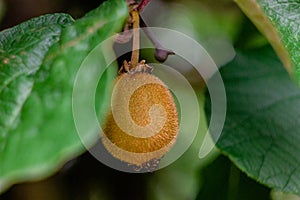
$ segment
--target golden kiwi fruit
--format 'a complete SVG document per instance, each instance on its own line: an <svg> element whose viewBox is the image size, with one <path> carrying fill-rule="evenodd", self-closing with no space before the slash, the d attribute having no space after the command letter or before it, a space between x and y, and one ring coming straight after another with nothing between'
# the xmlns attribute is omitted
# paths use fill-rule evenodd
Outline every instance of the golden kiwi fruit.
<svg viewBox="0 0 300 200"><path fill-rule="evenodd" d="M172 95L164 83L160 79L149 73L137 72L132 73L124 73L117 78L112 96L112 107L110 112L104 125L102 139L103 144L108 151L115 157L130 164L134 164L139 166L153 159L159 159L167 153L175 143L179 128L178 119L178 115Z"/></svg>

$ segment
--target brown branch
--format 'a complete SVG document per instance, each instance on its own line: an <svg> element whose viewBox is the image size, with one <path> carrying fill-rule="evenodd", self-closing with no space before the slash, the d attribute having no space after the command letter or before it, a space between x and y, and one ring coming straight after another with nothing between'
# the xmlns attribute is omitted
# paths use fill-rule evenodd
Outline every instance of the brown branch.
<svg viewBox="0 0 300 200"><path fill-rule="evenodd" d="M138 10L139 12L143 12L141 11L152 1L150 0L143 0L139 3Z"/></svg>

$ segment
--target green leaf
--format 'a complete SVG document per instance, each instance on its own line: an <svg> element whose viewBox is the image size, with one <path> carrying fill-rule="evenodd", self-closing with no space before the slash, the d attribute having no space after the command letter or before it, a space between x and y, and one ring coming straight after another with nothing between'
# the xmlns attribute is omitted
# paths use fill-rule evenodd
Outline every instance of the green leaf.
<svg viewBox="0 0 300 200"><path fill-rule="evenodd" d="M85 150L78 136L73 119L72 108L72 98L73 86L77 72L85 58L89 56L92 63L103 71L106 66L102 51L112 51L112 45L101 51L91 52L99 43L120 30L128 14L126 2L122 0L112 0L104 3L99 7L74 23L62 29L63 30L52 37L49 32L55 31L54 27L49 26L36 28L39 18L31 20L26 29L23 25L15 27L15 34L4 32L1 38L1 50L4 55L4 46L2 41L7 41L4 58L10 58L6 73L1 66L1 75L6 76L8 80L0 78L2 87L6 90L9 95L2 93L0 103L8 107L1 114L1 125L5 123L5 128L1 128L0 145L0 191L13 183L28 180L40 179L51 174L67 161ZM111 85L116 73L116 66L102 77L100 84ZM102 96L99 109L105 109L106 98L109 94L109 90L102 86L97 94ZM25 63L22 70L15 69L11 57L18 54L25 56L14 60L20 61L15 65ZM11 83L11 87L6 86L10 79L15 77L23 81L18 87ZM30 29L37 29L39 34L29 33ZM49 42L53 39L57 43L53 45ZM25 33L18 40L19 33ZM44 48L48 46L52 46L50 50ZM42 17L42 23L47 18ZM87 76L93 76L92 71ZM26 61L30 67L26 67ZM38 40L40 45L35 44ZM30 49L29 45L35 47ZM52 17L57 14L47 16ZM22 54L24 48L26 52ZM40 70L35 74L33 72ZM13 104L17 104L18 108Z"/></svg>
<svg viewBox="0 0 300 200"><path fill-rule="evenodd" d="M300 86L300 31L299 33L300 25L300 4L299 0L290 0L286 1L276 0L235 0L241 8L249 17L255 24L265 35L269 40L271 44L281 59L289 73L291 73Z"/></svg>
<svg viewBox="0 0 300 200"><path fill-rule="evenodd" d="M0 150L3 151L5 144L3 140L7 135L9 131L17 125L18 116L24 103L31 91L34 81L34 75L42 63L44 57L51 45L59 40L61 30L64 26L73 22L70 16L63 14L56 14L52 15L47 15L36 18L21 24L18 26L1 32L0 37L0 84L0 105L1 109L0 122L0 135L1 137Z"/></svg>
<svg viewBox="0 0 300 200"><path fill-rule="evenodd" d="M32 19L17 26L6 30L0 33L0 109L1 107L0 114L0 191L4 189L5 185L2 181L2 179L5 174L3 167L5 164L9 164L5 158L7 156L16 159L15 155L6 155L7 148L14 148L14 146L9 147L9 141L13 136L13 130L18 126L20 119L20 113L24 104L24 103L30 94L34 83L34 75L42 63L44 57L51 45L59 40L62 28L71 23L73 23L73 19L69 16L65 14L56 14L52 15L47 15ZM20 135L18 139L22 139L22 135Z"/></svg>
<svg viewBox="0 0 300 200"><path fill-rule="evenodd" d="M300 200L300 197L292 194L286 194L281 192L275 191L274 190L271 192L271 196L272 200Z"/></svg>
<svg viewBox="0 0 300 200"><path fill-rule="evenodd" d="M225 85L227 97L227 116L223 132L220 138L217 142L217 146L243 171L256 180L270 187L281 191L300 194L300 134L299 130L300 120L300 90L291 80L273 51L269 47L253 51L239 52L234 60L229 64L223 67L221 71Z"/></svg>

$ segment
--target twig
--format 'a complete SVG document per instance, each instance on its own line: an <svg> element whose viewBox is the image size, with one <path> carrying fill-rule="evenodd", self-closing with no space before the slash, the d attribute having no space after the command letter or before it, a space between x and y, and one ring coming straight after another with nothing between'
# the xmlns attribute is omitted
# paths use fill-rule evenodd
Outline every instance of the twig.
<svg viewBox="0 0 300 200"><path fill-rule="evenodd" d="M155 58L160 62L164 62L168 57L168 55L174 55L176 54L172 51L168 49L167 49L161 45L161 44L154 35L148 28L146 24L142 18L140 16L140 24L142 28L143 26L143 30L148 37L149 39L153 44L155 48Z"/></svg>
<svg viewBox="0 0 300 200"><path fill-rule="evenodd" d="M141 11L152 1L150 0L143 0L139 3L138 10L139 12L143 12Z"/></svg>

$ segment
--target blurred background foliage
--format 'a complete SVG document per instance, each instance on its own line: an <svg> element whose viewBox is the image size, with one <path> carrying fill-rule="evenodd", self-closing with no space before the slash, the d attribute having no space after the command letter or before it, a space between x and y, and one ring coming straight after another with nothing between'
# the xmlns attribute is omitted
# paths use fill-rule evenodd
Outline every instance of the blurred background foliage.
<svg viewBox="0 0 300 200"><path fill-rule="evenodd" d="M93 200L138 199L164 200L173 199L235 200L239 199L248 200L269 200L270 190L250 179L240 171L225 157L216 150L206 158L201 160L197 157L201 142L206 131L206 122L203 118L200 125L198 136L187 152L177 161L164 169L149 174L129 174L113 170L99 162L88 153L82 155L68 162L59 172L45 180L35 182L18 184L12 187L0 196L0 200L61 200L80 200L89 199ZM234 58L236 49L249 49L262 46L267 43L266 39L259 33L255 27L243 14L234 2L230 0L213 1L209 0L191 0L187 1L179 0L153 0L141 15L149 26L155 26L169 28L180 31L192 37L203 45L215 61L218 66L222 66ZM0 0L0 15L1 21L0 26L1 30L18 24L33 17L48 13L63 12L71 14L75 19L81 17L88 11L100 5L101 1L93 0ZM200 107L203 107L203 97L201 87L195 87L198 88ZM203 83L198 80L191 80L196 86ZM145 55L146 58L152 55Z"/></svg>

